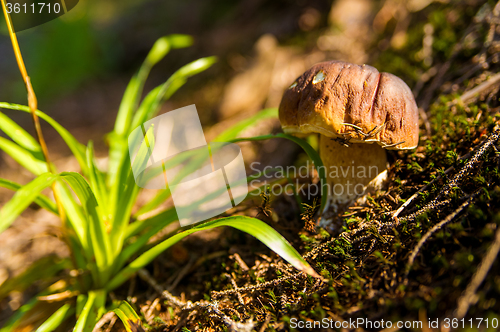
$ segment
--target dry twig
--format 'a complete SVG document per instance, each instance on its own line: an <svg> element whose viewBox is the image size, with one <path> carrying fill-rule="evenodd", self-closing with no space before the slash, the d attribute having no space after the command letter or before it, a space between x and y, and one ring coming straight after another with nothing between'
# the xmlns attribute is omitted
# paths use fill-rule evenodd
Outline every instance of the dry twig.
<svg viewBox="0 0 500 332"><path fill-rule="evenodd" d="M286 281L291 280L297 279L305 276L304 272L300 272L296 274L265 282L255 285L237 288L229 290L219 291L212 291L211 295L214 298L218 298L223 296L240 292L245 292L258 290L269 287L275 287L282 283Z"/></svg>
<svg viewBox="0 0 500 332"><path fill-rule="evenodd" d="M488 91L496 85L500 83L500 73L492 76L487 80L474 88L466 92L461 96L458 98L461 102L466 103L470 102L471 101L478 95L485 92L486 91Z"/></svg>
<svg viewBox="0 0 500 332"><path fill-rule="evenodd" d="M480 191L478 191L467 198L465 202L464 202L454 211L443 220L437 224L432 227L420 240L412 251L407 264L405 276L405 286L408 281L407 277L414 263L414 261L420 250L427 240L435 233L441 229L446 225L454 220L466 207L472 203L475 198L479 195Z"/></svg>
<svg viewBox="0 0 500 332"><path fill-rule="evenodd" d="M393 213L392 217L393 219L397 219L398 215L407 207L408 207L413 200L418 197L418 195L428 189L434 183L442 178L442 174L439 174L439 175L424 186L416 192L409 198ZM456 168L454 167L456 166L452 166L447 169L444 172L445 175L449 173ZM471 153L470 152L466 154L457 159L462 160L470 157Z"/></svg>
<svg viewBox="0 0 500 332"><path fill-rule="evenodd" d="M449 195L451 189L457 186L472 169L477 163L481 157L500 137L500 130L497 130L489 136L479 147L475 149L476 151L463 167L459 171L442 189L438 196L432 201L428 203L420 210L402 219L409 221L414 220L415 217L425 212L436 208L445 204L446 201L438 201L444 196ZM423 191L435 181L439 178L436 178L412 196L394 213L393 218L397 218L398 214L418 195L418 193ZM468 157L469 153L460 159ZM444 172L451 171L451 167Z"/></svg>
<svg viewBox="0 0 500 332"><path fill-rule="evenodd" d="M158 283L152 277L146 269L142 269L138 271L138 275L155 289L162 297L170 302L177 307L184 311L194 311L197 309L205 309L209 314L213 315L223 322L228 327L230 331L247 332L253 331L255 324L251 318L245 322L236 322L221 311L218 306L218 302L199 301L195 302L188 301L184 301L173 295L169 292L162 289Z"/></svg>

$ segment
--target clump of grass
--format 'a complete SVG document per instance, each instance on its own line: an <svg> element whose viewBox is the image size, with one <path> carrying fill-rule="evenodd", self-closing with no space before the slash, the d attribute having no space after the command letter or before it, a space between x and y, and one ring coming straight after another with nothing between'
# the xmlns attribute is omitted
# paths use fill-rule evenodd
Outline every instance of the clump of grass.
<svg viewBox="0 0 500 332"><path fill-rule="evenodd" d="M177 221L175 208L168 208L151 217L142 216L158 207L170 194L169 190L162 191L132 216L132 210L141 189L136 185L131 167L127 143L128 136L135 128L156 115L162 103L186 83L188 78L209 68L215 61L214 57L201 58L180 68L163 84L155 88L141 101L144 84L152 67L166 56L170 49L188 47L193 40L187 35L173 35L160 38L154 45L143 64L128 85L121 102L113 131L107 137L109 145L109 164L107 170L101 170L96 164L92 141L85 146L76 140L71 133L46 114L37 109L36 97L30 83L14 33L11 29L11 36L23 77L27 85L29 106L0 102L0 108L32 113L38 135L36 139L4 114L0 113L0 128L10 139L0 138L0 148L36 177L25 186L5 179L0 179L0 186L13 190L15 194L0 210L0 232L6 229L33 202L61 218L63 239L70 250L70 257L57 262L44 260L43 273L24 273L0 286L0 300L13 291L22 291L33 282L57 276L61 279L43 290L18 310L0 331L4 332L25 329L41 331L61 329L74 323L74 331L92 331L97 320L111 309L123 320L128 331L139 328L140 321L132 308L127 303L110 301L109 293L116 289L168 248L192 233L224 226L233 227L256 237L301 271L317 276L315 271L279 233L259 219L241 216L223 218L180 229L149 246L149 241L161 230ZM81 172L59 172L52 163L38 121L38 117L47 122L59 133L79 163ZM266 110L256 116L230 128L218 138L228 141L256 140L274 138L270 136L243 139L235 139L239 133L260 120L277 114L276 110ZM321 165L318 155L305 141L281 134L276 136L297 142ZM52 186L55 201L44 195L41 191ZM216 312L216 304L197 305ZM36 262L31 271L42 266ZM5 11L7 22L11 26L9 16ZM219 316L226 323L226 316Z"/></svg>

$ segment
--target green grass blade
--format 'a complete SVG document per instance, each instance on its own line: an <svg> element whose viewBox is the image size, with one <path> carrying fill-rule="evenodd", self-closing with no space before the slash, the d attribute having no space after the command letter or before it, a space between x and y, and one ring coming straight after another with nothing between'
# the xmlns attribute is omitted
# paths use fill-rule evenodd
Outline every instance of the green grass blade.
<svg viewBox="0 0 500 332"><path fill-rule="evenodd" d="M15 122L7 116L0 112L0 130L4 132L8 136L15 142L19 145L27 150L34 152L41 152L41 148L37 141L27 132Z"/></svg>
<svg viewBox="0 0 500 332"><path fill-rule="evenodd" d="M171 196L171 192L169 186L170 185L190 174L198 168L205 159L206 158L201 154L199 159L196 155L198 151L194 150L190 151L185 151L182 153L175 156L164 162L163 166L167 169L175 168L183 162L188 165L176 174L176 178L168 184L165 190L161 190L156 196L142 207L139 211L135 213L134 218L154 209ZM161 173L164 169L157 167L149 172L145 182L147 182L148 178L153 178ZM192 159L189 163L185 163L187 159Z"/></svg>
<svg viewBox="0 0 500 332"><path fill-rule="evenodd" d="M152 90L145 98L134 117L132 123L131 128L134 129L149 119L156 115L162 102L166 100L182 86L186 83L188 78L193 76L207 69L216 62L216 57L205 57L192 62L178 69L165 83Z"/></svg>
<svg viewBox="0 0 500 332"><path fill-rule="evenodd" d="M321 206L320 211L324 211L323 210L326 204L327 196L327 191L326 172L321 159L317 151L306 141L302 139L287 134L279 133L275 135L266 135L253 137L243 138L238 138L230 140L230 142L254 141L265 140L275 138L284 138L292 141L299 145L308 155L311 160L313 161L321 181L322 185L322 189Z"/></svg>
<svg viewBox="0 0 500 332"><path fill-rule="evenodd" d="M91 188L102 211L100 211L102 215L101 217L105 222L110 222L108 218L108 196L103 173L96 167L95 162L93 143L92 141L89 141L86 152L87 166L89 170L89 181Z"/></svg>
<svg viewBox="0 0 500 332"><path fill-rule="evenodd" d="M174 207L172 207L152 217L142 220L138 220L131 224L127 229L126 238L128 239L139 234L132 244L128 245L120 254L118 258L121 263L125 263L133 254L146 250L146 245L152 237L158 233L159 231L173 222L178 220L177 212ZM197 202L193 202L193 208L197 208L201 204L214 198L219 196L221 192L224 192L225 188L221 188L220 190L205 197ZM263 191L263 187L268 185L264 184L248 193L249 195L258 196ZM247 182L260 177L262 175L253 175L247 178Z"/></svg>
<svg viewBox="0 0 500 332"><path fill-rule="evenodd" d="M246 130L256 126L262 121L271 118L278 118L278 108L268 108L261 111L253 116L238 123L232 126L217 136L213 141L216 142L226 142L233 139L237 138L239 134Z"/></svg>
<svg viewBox="0 0 500 332"><path fill-rule="evenodd" d="M124 138L128 134L133 113L134 113L137 108L143 89L146 80L154 63L148 60L151 54L154 50L154 46L153 48L145 61L137 73L133 76L128 85L123 96L115 123L114 134ZM157 41L155 45L156 46L159 41ZM168 43L167 46L169 48Z"/></svg>
<svg viewBox="0 0 500 332"><path fill-rule="evenodd" d="M185 83L188 78L209 68L215 61L215 57L207 57L192 62L182 67L173 74L164 84L159 86L154 89L145 97L133 118L130 128L134 129L149 119L156 115L162 102L167 99ZM115 202L119 202L119 185L123 180L127 179L130 165L129 163L127 139L124 137L119 137L115 135L112 139L114 141L115 147L110 150L110 164L108 171L107 185L111 188L110 201L111 206Z"/></svg>
<svg viewBox="0 0 500 332"><path fill-rule="evenodd" d="M57 215L58 215L58 211L55 202L50 199L46 196L42 194L40 194L34 199L34 203L35 203L41 207ZM10 181L6 179L0 178L0 187L2 187L15 191L19 190L22 186L20 184Z"/></svg>
<svg viewBox="0 0 500 332"><path fill-rule="evenodd" d="M161 230L172 223L178 220L177 214L174 208L171 208L162 212L155 216L139 222L136 222L127 229L127 237L129 237L131 232L136 232L145 231L140 235L131 243L125 246L123 250L119 253L114 266L113 271L118 272L132 256L139 252L144 251L144 249L151 237L158 233Z"/></svg>
<svg viewBox="0 0 500 332"><path fill-rule="evenodd" d="M6 153L18 163L23 167L35 175L39 175L48 171L46 163L43 159L39 159L35 156L33 152L28 151L12 141L0 136L0 150L2 150Z"/></svg>
<svg viewBox="0 0 500 332"><path fill-rule="evenodd" d="M95 271L94 265L91 264L90 266L86 263L92 261L92 256L88 257L85 257L86 252L78 238L73 234L67 231L66 240L72 254L73 262L73 268L84 270L88 270L93 276ZM86 274L78 277L78 280L82 282L80 286L81 289L87 289L90 285L90 279L91 275Z"/></svg>
<svg viewBox="0 0 500 332"><path fill-rule="evenodd" d="M99 280L99 273L95 264L88 264L85 262L93 262L94 251L90 242L91 242L90 236L88 230L88 219L82 206L77 203L72 191L68 188L68 184L62 180L55 181L59 194L59 198L66 212L66 218L68 224L75 233L74 238L70 244L74 248L79 248L76 250L72 251L75 256L76 263L85 269L89 269L94 280Z"/></svg>
<svg viewBox="0 0 500 332"><path fill-rule="evenodd" d="M108 178L107 182L110 187L114 186L119 176L118 172L121 164L125 161L125 153L127 149L127 137L134 125L131 126L132 118L137 109L144 85L152 67L163 58L168 53L171 48L180 48L192 45L192 37L185 35L177 34L160 38L156 41L141 67L137 73L131 80L124 94L117 117L114 130L109 136L110 142L110 148L108 174Z"/></svg>
<svg viewBox="0 0 500 332"><path fill-rule="evenodd" d="M16 291L21 293L29 287L33 285L36 281L47 280L51 279L56 274L61 271L72 267L70 259L61 259L53 255L39 259L32 264L22 273L12 278L10 278L0 285L0 301L4 299L11 291Z"/></svg>
<svg viewBox="0 0 500 332"><path fill-rule="evenodd" d="M56 330L67 318L74 314L75 310L71 305L72 304L67 303L60 308L43 323L35 332L48 332Z"/></svg>
<svg viewBox="0 0 500 332"><path fill-rule="evenodd" d="M129 132L131 119L133 114L136 110L142 93L145 82L153 66L163 59L167 55L171 48L189 47L192 43L192 37L185 35L170 35L158 39L153 46L139 70L130 81L126 89L121 103L119 109L115 124L114 133L119 136L126 137Z"/></svg>
<svg viewBox="0 0 500 332"><path fill-rule="evenodd" d="M165 37L163 38L167 38L169 42L172 49L176 49L185 48L191 46L193 43L193 37L189 35L181 34L172 34Z"/></svg>
<svg viewBox="0 0 500 332"><path fill-rule="evenodd" d="M125 232L128 224L130 220L131 211L135 201L139 192L139 188L136 184L131 170L126 181L126 187L124 188L123 195L120 195L118 200L117 209L113 223L113 230L111 239L113 246L113 251L115 256L118 255L122 248L126 233Z"/></svg>
<svg viewBox="0 0 500 332"><path fill-rule="evenodd" d="M143 214L144 214L153 210L168 199L171 195L171 192L168 186L165 190L161 190L156 196L141 207L134 215L135 219Z"/></svg>
<svg viewBox="0 0 500 332"><path fill-rule="evenodd" d="M97 201L87 181L79 173L71 172L64 172L59 175L63 179L68 183L78 197L88 218L87 226L88 242L92 249L95 256L97 266L100 274L100 279L95 281L101 286L106 282L109 276L109 267L111 266L113 259L112 251L109 237L104 227L104 223L99 218L97 211Z"/></svg>
<svg viewBox="0 0 500 332"><path fill-rule="evenodd" d="M84 293L86 292L82 293L79 293L81 294L77 295L76 303L75 308L76 306L76 315L77 319L81 315L85 305L87 303L88 297L88 293Z"/></svg>
<svg viewBox="0 0 500 332"><path fill-rule="evenodd" d="M128 225L126 232L126 237L127 239L131 237L135 236L141 233L145 230L153 226L158 224L163 225L162 228L167 226L169 224L173 221L177 220L177 215L173 206L153 216L142 220L137 220L132 223ZM165 224L165 218L167 218L168 224Z"/></svg>
<svg viewBox="0 0 500 332"><path fill-rule="evenodd" d="M112 211L115 216L113 222L113 226L120 224L124 215L124 210L119 210L131 205L135 199L134 192L138 191L139 187L136 185L131 166L129 161L125 161L122 165L120 172L119 182L115 186L117 187L111 188L112 195L109 200L114 203L116 211ZM129 159L128 152L126 155L127 159ZM124 217L129 218L129 215Z"/></svg>
<svg viewBox="0 0 500 332"><path fill-rule="evenodd" d="M51 173L44 173L18 190L11 199L0 210L0 233L10 226L15 219L38 197L42 190L50 186L59 176Z"/></svg>
<svg viewBox="0 0 500 332"><path fill-rule="evenodd" d="M78 142L74 136L69 133L66 129L57 122L47 115L37 109L36 113L38 116L51 125L59 134L68 146L77 160L84 174L89 173L86 167L85 156L85 146ZM31 112L28 106L0 102L0 108L22 111L27 113Z"/></svg>
<svg viewBox="0 0 500 332"><path fill-rule="evenodd" d="M95 319L97 315L97 309L95 306L95 296L96 298L95 292L90 292L86 302L80 315L73 330L75 332L91 332L96 323Z"/></svg>
<svg viewBox="0 0 500 332"><path fill-rule="evenodd" d="M86 228L87 222L84 211L81 206L77 203L75 198L70 190L64 182L58 181L57 180L56 185L59 194L59 198L66 212L67 218L69 224L72 228L77 236L79 241L85 251L87 249Z"/></svg>
<svg viewBox="0 0 500 332"><path fill-rule="evenodd" d="M122 248L125 235L125 231L130 219L131 210L140 189L136 184L133 172L137 172L147 164L149 157L149 151L153 150L155 143L153 129L151 126L146 133L143 141L138 150L132 166L130 166L128 151L126 154L127 160L120 165L122 166L119 172L120 176L120 180L115 188L111 188L111 201L116 203L114 204L115 210L111 211L114 216L112 226L113 230L111 240L115 255L118 255Z"/></svg>
<svg viewBox="0 0 500 332"><path fill-rule="evenodd" d="M89 291L88 297L79 316L75 326L72 332L92 332L97 320L99 312L103 308L105 300L105 292L101 290L99 291Z"/></svg>
<svg viewBox="0 0 500 332"><path fill-rule="evenodd" d="M119 181L116 187L111 188L111 201L116 202L114 205L116 210L112 212L114 216L112 226L113 230L111 240L115 256L119 254L122 249L125 236L125 231L130 220L131 211L139 191L139 187L137 185L133 174L144 168L149 160L149 152L154 149L155 143L153 128L152 126L145 134L145 138L139 147L132 166L130 166L128 150L126 154L126 159L121 165Z"/></svg>
<svg viewBox="0 0 500 332"><path fill-rule="evenodd" d="M126 89L120 105L114 128L114 133L119 136L124 137L128 134L133 113L134 113L137 108L143 89L146 80L149 75L151 68L167 54L171 46L161 38L154 45L138 72L131 79Z"/></svg>
<svg viewBox="0 0 500 332"><path fill-rule="evenodd" d="M209 57L196 60L182 67L178 70L163 84L152 90L143 100L132 121L131 129L135 129L143 123L156 115L162 102L166 100L186 82L188 78L205 70L215 63L215 57ZM123 163L127 163L129 158L127 157L128 147L126 140L124 138L120 139L116 139L116 148L110 151L110 164L107 183L110 188L115 188L120 181L120 179L124 179L128 173L128 169L123 167ZM111 194L111 202L115 202L118 196L115 189Z"/></svg>
<svg viewBox="0 0 500 332"><path fill-rule="evenodd" d="M88 174L88 169L86 168L85 157L85 146L79 142L72 134L61 125L43 112L37 110L37 115L53 127L58 133L67 145L77 160L81 169L84 174Z"/></svg>
<svg viewBox="0 0 500 332"><path fill-rule="evenodd" d="M87 262L93 262L94 253L90 241L88 231L88 219L81 205L78 204L72 192L65 181L61 180L57 180L56 185L59 195L60 200L66 213L66 217L68 232L68 243L72 250L77 266L85 270L89 270L94 280L99 280L99 274L95 264L87 264ZM87 281L88 276L84 277Z"/></svg>
<svg viewBox="0 0 500 332"><path fill-rule="evenodd" d="M170 197L171 193L168 187L166 190L161 190L153 199L148 202L137 211L134 215L135 219L136 218L146 213L151 211L156 208L166 200ZM137 225L148 221L150 219L144 219L142 220L138 220L131 224L127 232L127 238L135 235L139 233L143 229ZM275 173L281 169L278 168L271 168L257 174L253 174L247 177L247 183L251 184L252 181L269 174ZM253 190L258 192L259 187Z"/></svg>
<svg viewBox="0 0 500 332"><path fill-rule="evenodd" d="M0 330L0 332L10 332L15 331L18 326L23 320L25 318L29 317L30 312L39 302L35 296L34 298L30 299L27 303L23 305L16 311L13 314L3 326Z"/></svg>
<svg viewBox="0 0 500 332"><path fill-rule="evenodd" d="M289 243L276 231L271 227L259 219L242 216L235 216L215 220L195 226L194 227L183 231L171 237L150 249L141 255L121 271L107 284L106 289L109 291L119 286L134 274L138 270L144 267L165 250L185 237L195 232L211 229L223 226L230 226L245 232L257 238L266 245L299 270L303 271L313 276L318 277L317 273L313 269Z"/></svg>
<svg viewBox="0 0 500 332"><path fill-rule="evenodd" d="M119 307L113 310L120 319L128 332L139 332L144 331L140 318L135 311L126 301L122 301L119 306Z"/></svg>

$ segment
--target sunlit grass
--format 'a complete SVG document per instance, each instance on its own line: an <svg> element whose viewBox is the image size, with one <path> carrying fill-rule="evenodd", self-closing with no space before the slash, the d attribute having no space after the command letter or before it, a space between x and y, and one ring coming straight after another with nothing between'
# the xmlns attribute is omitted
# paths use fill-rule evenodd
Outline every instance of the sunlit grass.
<svg viewBox="0 0 500 332"><path fill-rule="evenodd" d="M0 149L36 177L30 182L24 185L0 178L0 186L13 190L15 194L0 210L0 232L8 228L29 205L34 203L56 215L61 216L64 240L70 250L70 257L58 262L50 262L42 268L50 273L44 274L22 274L0 286L0 299L13 291L21 291L41 278L48 279L61 274L61 281L54 284L20 308L0 331L4 332L24 328L43 330L53 330L70 319L76 320L74 331L92 331L97 320L107 311L114 310L120 318L134 316L126 305L112 302L108 297L109 292L114 290L171 246L192 233L223 226L230 226L254 236L298 269L314 276L318 275L290 244L271 227L259 219L242 216L229 217L217 219L182 229L152 247L147 246L149 240L165 227L178 221L174 208L164 210L151 217L138 219L142 215L155 209L170 196L170 191L165 190L143 205L135 215L131 213L141 189L136 185L131 168L127 139L133 129L157 115L162 103L184 84L189 77L209 68L216 61L214 57L203 58L187 64L174 73L166 82L149 92L144 99L140 100L145 82L152 67L166 55L170 49L190 46L192 42L190 36L175 35L162 38L156 42L144 63L127 87L120 106L114 129L107 137L109 144L109 164L107 170L101 170L96 164L92 142L83 145L67 130L44 112L22 105L0 102L0 108L33 113L53 127L63 139L78 162L81 172L59 172L54 165L48 165L39 141L4 114L0 112L0 128L10 139L0 137ZM306 141L284 134L245 138L237 138L244 130L266 119L277 116L277 109L268 109L229 128L216 139L220 141L233 142L282 138L289 139L300 145L314 161L317 167L322 165L317 153ZM58 192L59 210L55 201L41 193L50 186ZM49 311L42 305L49 297L52 304ZM25 319L39 314L40 320L34 321Z"/></svg>

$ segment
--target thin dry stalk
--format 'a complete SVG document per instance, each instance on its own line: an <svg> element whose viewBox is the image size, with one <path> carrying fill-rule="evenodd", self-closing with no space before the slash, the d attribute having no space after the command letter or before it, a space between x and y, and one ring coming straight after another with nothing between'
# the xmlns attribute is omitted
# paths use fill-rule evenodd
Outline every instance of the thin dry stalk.
<svg viewBox="0 0 500 332"><path fill-rule="evenodd" d="M101 328L106 324L111 322L113 318L116 318L116 314L112 311L110 311L102 316L96 324L93 330L93 332L101 331Z"/></svg>
<svg viewBox="0 0 500 332"><path fill-rule="evenodd" d="M461 96L457 99L459 100L463 103L467 103L471 101L477 96L487 91L491 90L495 85L500 84L500 73L492 76L487 80L474 88L466 92Z"/></svg>
<svg viewBox="0 0 500 332"><path fill-rule="evenodd" d="M409 198L393 213L392 217L393 219L397 219L398 215L407 207L408 207L413 200L417 198L419 194L425 191L430 188L431 185L442 178L443 177L440 173L437 177L432 180L427 184L416 192ZM454 167L456 166L452 166L447 169L444 172L445 175L449 173L456 168ZM470 157L471 153L470 152L466 154L457 159L462 160Z"/></svg>
<svg viewBox="0 0 500 332"><path fill-rule="evenodd" d="M238 289L238 286L236 282L232 276L230 274L226 273L225 274L225 275L230 281L232 285L235 289ZM239 303L243 305L245 305L243 298L240 292L236 292L238 299Z"/></svg>
<svg viewBox="0 0 500 332"><path fill-rule="evenodd" d="M419 216L427 212L431 211L447 206L451 201L450 199L439 201L438 199L434 199L423 207L417 211L401 219L402 220L406 222L413 222Z"/></svg>
<svg viewBox="0 0 500 332"><path fill-rule="evenodd" d="M249 271L249 268L247 264L246 264L238 253L234 253L232 256L240 266L242 270L242 271L246 272Z"/></svg>
<svg viewBox="0 0 500 332"><path fill-rule="evenodd" d="M27 90L28 96L28 102L29 106L32 116L35 128L41 148L47 164L48 169L53 173L56 173L50 161L48 150L41 129L38 117L36 113L38 104L37 103L37 99L34 91L23 60L20 48L18 42L17 38L12 22L10 15L7 11L5 0L1 0L3 10L15 56L18 66Z"/></svg>
<svg viewBox="0 0 500 332"><path fill-rule="evenodd" d="M448 183L444 185L441 191L435 199L428 203L422 208L418 211L402 219L406 221L410 221L414 220L417 216L425 212L447 204L450 200L440 201L444 196L448 196L453 188L458 186L465 176L470 173L470 172L487 150L499 139L500 135L500 129L492 133L476 150L476 151L463 167L460 170Z"/></svg>
<svg viewBox="0 0 500 332"><path fill-rule="evenodd" d="M106 332L111 332L117 320L118 319L116 315L114 315L111 319L111 320L108 326L105 331Z"/></svg>
<svg viewBox="0 0 500 332"><path fill-rule="evenodd" d="M268 326L268 325L270 322L272 317L270 313L267 313L266 316L266 318L264 322L259 331L260 332L264 332Z"/></svg>
<svg viewBox="0 0 500 332"><path fill-rule="evenodd" d="M237 288L228 290L220 291L212 291L211 295L214 298L218 298L223 296L240 292L245 292L259 290L265 288L272 287L276 287L280 284L286 281L291 280L297 279L305 276L304 272L299 272L296 274L265 282L255 285Z"/></svg>
<svg viewBox="0 0 500 332"><path fill-rule="evenodd" d="M166 288L170 290L176 289L175 288L178 284L185 276L189 271L195 262L196 261L194 257L192 257L189 261L179 272L179 273L173 282Z"/></svg>
<svg viewBox="0 0 500 332"><path fill-rule="evenodd" d="M435 233L443 228L443 227L451 222L477 197L480 191L479 191L471 195L454 211L443 220L437 224L432 227L420 240L412 251L408 260L405 276L405 285L408 281L407 277L414 263L416 257L427 240Z"/></svg>
<svg viewBox="0 0 500 332"><path fill-rule="evenodd" d="M145 318L148 323L148 324L152 324L154 317L153 313L156 307L159 303L160 302L160 298L156 298L151 304L145 313Z"/></svg>
<svg viewBox="0 0 500 332"><path fill-rule="evenodd" d="M159 284L154 279L146 269L142 269L138 271L139 277L145 281L157 291L164 298L183 311L188 311L193 312L197 309L204 309L211 315L213 315L219 319L228 327L230 331L236 331L241 332L252 331L256 324L250 319L244 322L236 322L221 311L218 306L218 302L199 301L195 302L188 301L184 301L176 297L166 290L163 290Z"/></svg>
<svg viewBox="0 0 500 332"><path fill-rule="evenodd" d="M37 99L27 72L13 25L10 15L7 10L6 4L6 0L1 0L4 15L15 56L19 69L26 87L29 107L39 143L48 168L49 172L56 174L56 170L51 162L47 146L42 132L38 115L36 114L38 106ZM65 222L65 217L64 210L60 201L55 181L51 186L54 193L54 196L60 217L63 223Z"/></svg>
<svg viewBox="0 0 500 332"><path fill-rule="evenodd" d="M462 168L453 178L448 184L446 184L438 196L438 198L442 197L449 194L450 190L458 185L463 179L472 169L488 149L499 139L500 135L500 129L497 129L496 131L489 135L485 142L481 145L473 155Z"/></svg>

